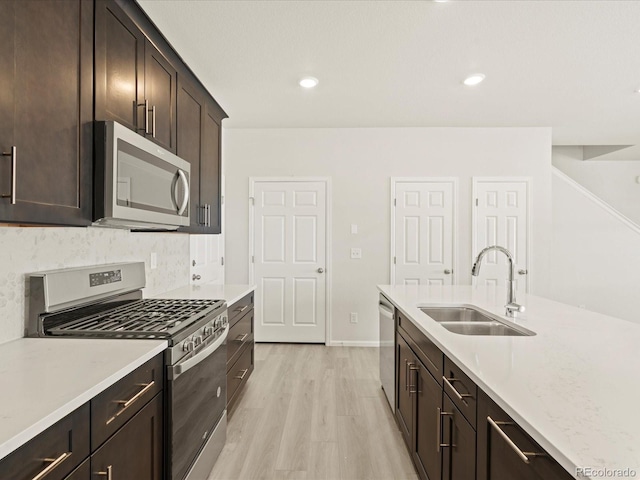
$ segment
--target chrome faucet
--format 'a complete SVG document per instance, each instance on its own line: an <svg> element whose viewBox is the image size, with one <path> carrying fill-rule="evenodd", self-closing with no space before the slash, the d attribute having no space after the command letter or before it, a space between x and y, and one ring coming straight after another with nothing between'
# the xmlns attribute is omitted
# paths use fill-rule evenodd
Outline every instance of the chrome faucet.
<svg viewBox="0 0 640 480"><path fill-rule="evenodd" d="M474 276L478 276L480 272L480 267L482 259L489 251L495 250L505 254L509 263L509 270L507 296L506 315L510 317L514 316L516 312L524 312L525 307L516 303L515 294L515 279L514 281L515 265L512 254L506 248L495 245L484 248L478 255L473 265L471 274Z"/></svg>

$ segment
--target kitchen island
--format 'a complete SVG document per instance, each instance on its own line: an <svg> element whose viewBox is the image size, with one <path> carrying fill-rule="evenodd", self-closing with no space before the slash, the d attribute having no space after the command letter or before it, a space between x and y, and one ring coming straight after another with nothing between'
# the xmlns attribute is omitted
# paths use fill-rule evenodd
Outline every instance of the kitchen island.
<svg viewBox="0 0 640 480"><path fill-rule="evenodd" d="M519 295L518 302L526 306L526 311L512 320L504 316L506 291L501 288L461 286L394 286L382 285L377 288L430 340L563 467L575 478L591 478L585 472L579 474L577 469L611 470L620 469L631 473L627 478L638 478L640 470L640 415L636 412L640 385L637 380L640 369L640 357L637 353L640 342L640 325L577 308L531 295ZM421 311L418 306L430 305L449 306L462 304L473 305L537 333L533 336L468 336L450 332Z"/></svg>

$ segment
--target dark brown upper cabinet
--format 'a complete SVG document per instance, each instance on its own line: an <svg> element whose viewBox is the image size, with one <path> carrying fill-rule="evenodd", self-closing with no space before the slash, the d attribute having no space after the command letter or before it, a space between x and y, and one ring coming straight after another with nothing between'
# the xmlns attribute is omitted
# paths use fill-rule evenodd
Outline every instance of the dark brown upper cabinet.
<svg viewBox="0 0 640 480"><path fill-rule="evenodd" d="M191 163L191 186L190 211L191 225L180 230L194 233L221 233L221 153L220 148L221 122L226 115L209 95L203 87L188 79L179 75L178 84L177 123L177 155Z"/></svg>
<svg viewBox="0 0 640 480"><path fill-rule="evenodd" d="M114 120L128 127L172 152L176 154L176 94L177 72L171 63L148 38L135 20L115 0L98 0L96 4L95 27L95 120Z"/></svg>
<svg viewBox="0 0 640 480"><path fill-rule="evenodd" d="M62 0L47 2L36 0L2 0L0 4L0 154L0 222L16 223L72 225L87 225L91 223L92 203L93 31L93 2L78 0Z"/></svg>

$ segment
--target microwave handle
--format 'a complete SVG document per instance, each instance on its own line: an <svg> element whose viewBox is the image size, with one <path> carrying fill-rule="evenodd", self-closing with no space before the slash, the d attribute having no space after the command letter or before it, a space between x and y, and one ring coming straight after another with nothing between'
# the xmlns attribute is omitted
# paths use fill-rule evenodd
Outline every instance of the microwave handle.
<svg viewBox="0 0 640 480"><path fill-rule="evenodd" d="M178 169L178 177L182 180L184 188L184 196L181 204L178 210L178 215L182 215L187 207L190 194L189 185L187 178L183 170ZM175 196L175 191L174 194Z"/></svg>

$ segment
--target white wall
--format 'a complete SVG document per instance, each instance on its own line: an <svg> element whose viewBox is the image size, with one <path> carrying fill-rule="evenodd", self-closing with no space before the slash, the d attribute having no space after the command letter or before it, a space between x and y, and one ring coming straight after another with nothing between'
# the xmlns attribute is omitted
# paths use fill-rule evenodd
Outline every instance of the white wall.
<svg viewBox="0 0 640 480"><path fill-rule="evenodd" d="M555 173L553 177L553 241L549 297L558 301L586 308L598 312L640 323L637 298L640 284L640 230L612 214L610 210L600 204L594 196L561 173Z"/></svg>
<svg viewBox="0 0 640 480"><path fill-rule="evenodd" d="M24 336L24 321L26 313L25 298L28 293L25 288L26 274L46 270L127 261L146 261L146 285L145 296L154 295L189 283L189 235L172 233L132 233L128 231L101 227L77 228L32 227L28 228L0 227L0 344ZM149 263L151 252L157 252L157 268L151 271Z"/></svg>
<svg viewBox="0 0 640 480"><path fill-rule="evenodd" d="M332 343L345 342L352 344L373 344L378 342L377 295L375 284L389 284L390 215L390 176L456 176L460 178L459 203L459 264L462 271L458 278L460 283L470 283L471 253L471 176L530 176L533 180L532 212L533 242L531 271L534 286L547 284L540 272L546 272L546 255L537 252L544 252L550 238L551 198L551 130L545 128L425 128L314 129L225 129L223 133L226 181L226 279L228 283L248 283L248 177L253 176L327 176L332 178L333 198L333 263L330 267L333 274ZM350 247L362 247L362 259L352 261L349 257ZM359 324L349 324L349 312L359 312ZM358 224L358 235L352 235L349 228L352 223Z"/></svg>
<svg viewBox="0 0 640 480"><path fill-rule="evenodd" d="M635 180L640 174L640 161L632 161L592 160L582 161L582 147L553 147L552 158L553 165L602 199L631 220L640 226L640 184Z"/></svg>

